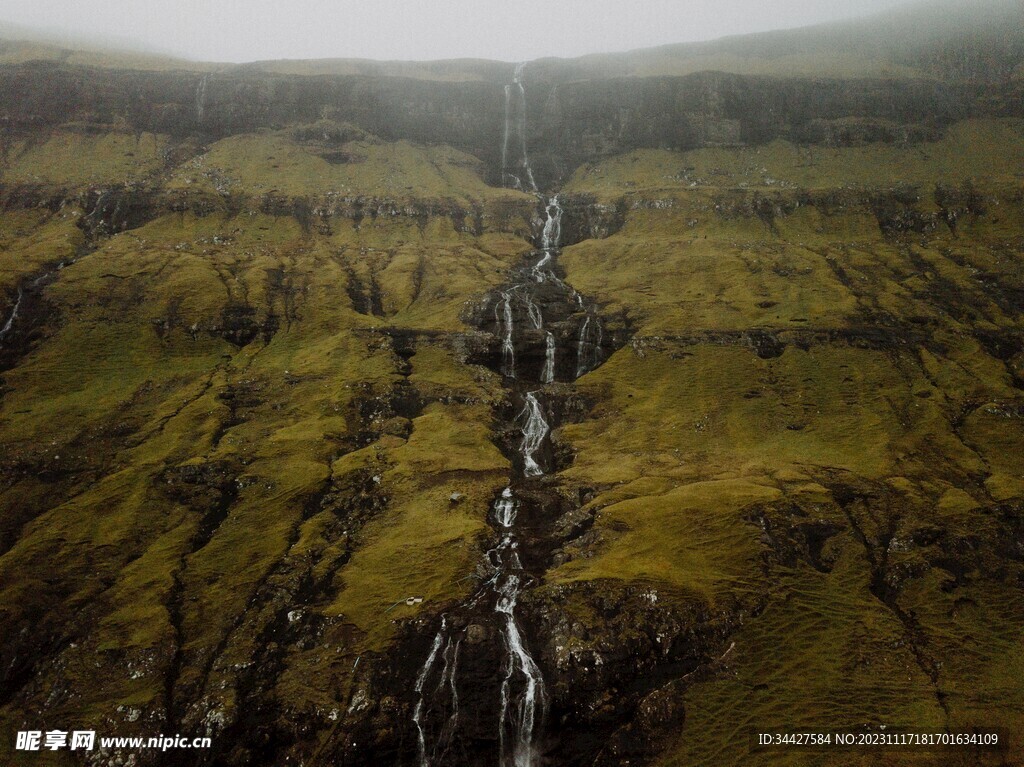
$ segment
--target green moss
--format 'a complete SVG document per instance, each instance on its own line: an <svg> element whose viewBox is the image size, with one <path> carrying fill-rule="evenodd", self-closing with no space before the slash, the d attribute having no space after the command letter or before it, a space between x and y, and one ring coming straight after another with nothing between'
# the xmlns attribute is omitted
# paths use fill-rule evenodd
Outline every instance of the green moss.
<svg viewBox="0 0 1024 767"><path fill-rule="evenodd" d="M867 592L868 574L863 561L850 546L830 574L822 574L805 569L781 575L772 588L774 598L770 606L736 635L722 673L691 686L686 693L687 726L676 743L659 762L666 765L739 763L757 765L807 765L807 755L794 749L752 751L751 733L780 731L789 732L847 731L867 724L883 724L890 728L907 727L914 730L943 729L944 717L927 676L922 672L905 642L902 625ZM844 752L831 763L829 753L819 755L823 764L848 762L849 754Z"/></svg>
<svg viewBox="0 0 1024 767"><path fill-rule="evenodd" d="M1021 698L1019 567L1001 546L1022 491L1019 353L992 344L1020 333L1020 121L966 121L928 145L809 149L780 142L758 148L631 152L579 170L567 189L624 204L627 219L617 235L568 247L561 260L573 285L598 301L610 327L626 316L632 340L576 385L585 416L554 435L574 461L558 478L563 498L586 497L595 524L565 546L547 584L656 584L667 603L705 606L733 628L727 655L687 683L685 726L662 760L664 764L784 763L744 752L753 726L818 729L872 722L942 728L937 686L947 697L951 724L1022 727L1013 702ZM478 162L454 150L356 137L334 155L290 130L226 138L166 175L171 189L218 201L212 214L173 213L108 239L46 286L35 347L5 373L0 425L8 474L0 493L16 542L0 559L0 617L10 626L26 615L41 616L40 630L75 640L39 671L38 690L70 684L77 697L58 700L51 715L127 727L120 705L160 710L177 641L183 641L174 693L232 713L266 635L300 605L322 631L311 644L274 640L273 696L325 732L348 706L357 658L377 663L406 621L434 615L472 591L493 497L508 482L509 464L492 442L494 409L507 395L495 373L467 364L464 317L531 245L521 235L534 202L528 195L485 187ZM151 173L163 139L61 135L13 151L3 178L67 186L119 183ZM72 208L53 215L35 210L0 215L0 287L6 290L84 243ZM985 209L913 234L882 233L871 198L899 181L921 184L916 215L937 215L934 186L971 177ZM345 207L358 197L393 200L404 215L326 218L316 224L257 211L272 194ZM804 525L823 532L819 550L780 537ZM60 170L69 153L82 153L81 172ZM599 620L586 604L567 604L566 612ZM0 713L5 727L22 715L12 703ZM931 679L924 657L943 664ZM472 235L477 210L487 233ZM759 357L757 340L778 344Z"/></svg>
<svg viewBox="0 0 1024 767"><path fill-rule="evenodd" d="M112 132L93 134L64 131L55 131L43 140L15 142L6 154L6 160L0 173L0 181L6 184L38 184L50 186L76 188L92 186L119 185L146 177L163 168L164 154L169 145L168 137L149 133L140 134Z"/></svg>
<svg viewBox="0 0 1024 767"><path fill-rule="evenodd" d="M597 580L609 578L666 584L677 591L683 589L695 592L711 603L718 596L727 594L732 598L752 586L747 580L758 553L754 531L743 522L743 511L753 505L773 501L781 496L779 489L745 480L722 480L686 484L657 495L646 493L639 497L614 503L601 509L595 522L596 529L614 531L607 545L598 547L596 554L568 563L550 574L556 581Z"/></svg>
<svg viewBox="0 0 1024 767"><path fill-rule="evenodd" d="M11 294L20 282L29 276L73 258L85 238L75 224L79 211L71 210L55 215L40 209L6 211L0 214L0 290Z"/></svg>
<svg viewBox="0 0 1024 767"><path fill-rule="evenodd" d="M475 158L447 147L418 146L405 141L387 144L371 140L352 140L333 152L343 155L343 162L331 162L317 149L296 140L292 130L232 136L214 143L205 154L191 160L172 174L168 187L195 192L265 194L273 192L284 196L331 195L340 198L362 196L396 199L451 200L467 203L472 199L495 198L518 200L524 196L520 193L488 187L479 175L481 165Z"/></svg>
<svg viewBox="0 0 1024 767"><path fill-rule="evenodd" d="M566 192L589 192L604 197L626 194L649 199L656 195L703 188L790 189L830 189L840 187L888 187L906 184L934 185L938 180L957 184L968 178L991 183L1017 184L1024 173L1024 162L1018 149L1024 133L1024 123L1018 119L972 119L954 124L940 140L908 146L880 144L836 148L802 146L779 140L763 146L734 148L709 148L683 152L660 150L638 150L578 169L566 186Z"/></svg>
<svg viewBox="0 0 1024 767"><path fill-rule="evenodd" d="M473 584L466 576L472 574L481 552L477 540L487 528L485 515L495 494L507 481L508 463L489 441L489 412L484 406L430 406L414 422L409 440L385 452L385 460L392 466L380 476L380 485L390 497L388 513L364 531L365 541L339 578L338 596L327 612L354 624L366 637L366 647L379 650L394 630L395 621L421 610L436 611L438 606L472 590ZM423 604L412 607L392 605L410 596L423 597ZM450 500L453 492L463 495L457 504Z"/></svg>

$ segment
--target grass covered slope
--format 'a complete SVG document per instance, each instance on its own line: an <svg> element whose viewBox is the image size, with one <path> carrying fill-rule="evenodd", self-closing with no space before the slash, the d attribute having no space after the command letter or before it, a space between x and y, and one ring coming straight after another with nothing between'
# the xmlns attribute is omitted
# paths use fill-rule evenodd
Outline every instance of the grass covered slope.
<svg viewBox="0 0 1024 767"><path fill-rule="evenodd" d="M593 406L581 423L563 426L557 437L576 448L571 483L589 490L594 523L585 547L571 544L549 583L633 581L734 612L734 628L719 666L696 676L681 692L686 720L656 764L861 764L848 752L750 751L749 733L761 730L812 731L883 725L930 730L1000 727L1009 738L1008 763L1018 763L1024 750L1024 693L1019 674L1024 616L1020 540L1024 463L1017 456L1024 434L1021 416L1024 199L1019 121L960 123L939 141L901 147L877 144L831 149L795 147L781 142L758 148L633 153L579 169L566 191L626 211L623 228L607 239L586 241L565 250L562 261L574 286L628 317L635 333L630 344L579 382ZM889 754L862 763L938 763L935 756Z"/></svg>
<svg viewBox="0 0 1024 767"><path fill-rule="evenodd" d="M348 702L354 660L370 666L398 627L422 612L431 615L471 587L461 576L477 561L489 499L506 481L509 465L490 440L490 407L504 396L495 375L464 364L467 328L459 319L467 303L495 284L529 243L513 232L528 228L529 197L483 186L473 160L452 151L360 137L363 156L349 164L331 164L290 133L226 139L195 155L189 147L161 148L160 138L58 133L38 147L20 146L9 152L2 181L68 197L58 208L11 209L2 214L4 318L22 286L36 297L9 337L13 365L3 373L0 571L4 664L12 676L0 698L3 740L13 743L13 731L43 721L144 735L156 721L198 732L229 727L261 700L277 700L328 728ZM102 206L86 211L97 185L123 183L134 176L150 190L141 220L108 232ZM386 215L355 216L350 209L318 217L316 226L292 209L330 191L391 207ZM210 180L212 168L237 182L223 195ZM494 200L506 209L495 222L482 210ZM85 158L78 164L60 159L65 150ZM391 606L410 596L422 598L413 606Z"/></svg>
<svg viewBox="0 0 1024 767"><path fill-rule="evenodd" d="M220 764L344 763L360 743L384 744L378 762L414 752L411 694L439 616L472 592L482 554L491 544L485 515L511 470L498 445L520 438L505 422L520 406L485 361L498 347L471 325L529 248L540 221L532 195L487 186L483 161L461 150L379 138L327 111L315 122L184 138L132 130L128 124L66 124L11 139L0 165L0 326L21 307L0 348L0 582L0 743L24 728L83 727L111 734L212 733ZM891 727L1024 730L1022 555L1024 302L1024 126L1018 118L961 120L948 129L853 118L800 127L818 143L639 151L597 159L575 170L561 195L567 246L558 261L569 284L598 303L608 337L625 344L575 384L551 383L542 396L559 418L543 504L524 492L523 515L552 510L542 551L519 614L560 717L547 723L552 764L855 764L851 753L751 752L753 730ZM878 762L937 764L946 756L895 754ZM1020 764L1024 745L1011 740L1003 763ZM189 78L181 90L202 126ZM219 99L224 114L245 102Z"/></svg>

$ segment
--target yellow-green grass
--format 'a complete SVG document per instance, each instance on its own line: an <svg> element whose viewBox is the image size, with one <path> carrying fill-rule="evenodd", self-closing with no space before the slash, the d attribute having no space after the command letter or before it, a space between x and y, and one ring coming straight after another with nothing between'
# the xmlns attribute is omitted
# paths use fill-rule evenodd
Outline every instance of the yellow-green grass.
<svg viewBox="0 0 1024 767"><path fill-rule="evenodd" d="M317 196L330 194L339 197L373 197L393 199L449 200L462 203L486 198L516 200L526 199L522 193L488 187L480 177L481 163L471 156L445 146L422 146L403 141L386 144L371 139L351 141L337 149L348 156L347 162L332 164L312 147L297 140L292 130L232 136L216 142L204 153L175 170L169 181L169 188L201 192L226 191L259 195L273 192L285 196Z"/></svg>
<svg viewBox="0 0 1024 767"><path fill-rule="evenodd" d="M675 592L688 591L711 603L725 595L734 599L750 589L758 553L756 530L742 522L743 511L756 504L774 501L782 495L778 488L744 479L733 479L681 484L664 493L644 495L605 506L597 514L596 528L616 531L610 540L584 559L576 559L558 568L549 575L555 582L612 579L666 585Z"/></svg>
<svg viewBox="0 0 1024 767"><path fill-rule="evenodd" d="M16 141L7 150L0 171L0 182L8 185L29 184L68 189L123 184L144 179L160 170L164 164L164 155L170 145L168 137L156 134L111 131L103 133L82 133L66 130L55 130L48 136Z"/></svg>
<svg viewBox="0 0 1024 767"><path fill-rule="evenodd" d="M689 687L684 698L688 722L676 742L657 762L664 765L834 765L850 763L851 754L837 749L813 753L796 749L757 750L751 747L758 732L836 732L872 725L942 731L946 722L930 681L917 664L899 620L869 593L867 567L848 537L831 573L819 573L806 567L773 573L771 605L734 636L735 644L723 660L720 672Z"/></svg>
<svg viewBox="0 0 1024 767"><path fill-rule="evenodd" d="M1024 176L1024 160L1019 149L1024 138L1024 122L1016 118L983 118L956 123L937 141L908 145L880 144L846 147L803 146L780 140L761 146L730 148L706 148L683 152L664 150L638 150L579 167L565 187L566 192L589 192L606 199L626 193L649 198L654 194L705 187L764 189L828 189L840 187L889 187L904 184L933 185L937 182L960 183L968 179L993 183L1019 184Z"/></svg>
<svg viewBox="0 0 1024 767"><path fill-rule="evenodd" d="M948 696L951 724L1019 727L1021 599L1012 586L1017 572L994 553L1001 530L991 502L1017 502L1024 486L1014 363L993 358L975 332L1017 332L1021 318L991 280L1013 291L1020 273L1019 121L973 121L933 144L804 150L779 142L757 149L633 153L578 172L569 189L628 203L621 233L567 248L561 260L574 287L634 319L637 338L577 384L591 411L554 435L577 453L563 485L591 491L595 525L544 578L550 586L581 582L653 584L666 601L737 609L734 650L686 691L686 723L664 764L775 764L745 752L747 730L757 724L817 728L872 722L942 727L945 718L916 650L943 662L937 683ZM493 405L505 396L497 376L462 359L463 318L529 246L522 221L497 218L502 205L532 207L529 196L486 188L475 161L452 150L360 140L343 147L355 161L333 166L289 131L228 138L174 172L171 186L217 196L384 197L437 207L439 200L484 207L488 233L475 237L446 216L330 218L323 227L260 212L250 199L240 215L175 213L106 240L44 289L52 308L37 347L6 374L0 421L6 455L29 468L0 495L4 507L38 510L0 562L0 616L8 623L34 609L74 622L81 637L38 676L41 691L70 680L81 697L63 700L51 712L63 722L130 727L117 705L159 710L178 631L184 643L176 694L202 696L209 711L235 711L239 679L259 652L262 632L296 603L323 623L316 643L281 645L275 696L322 727L347 708L357 657L371 669L407 620L430 617L472 591L491 499L508 480L509 465L492 442ZM798 186L819 190L921 183L921 212L936 213L932 187L973 178L989 212L921 236L886 238L867 204L793 208ZM0 216L3 278L8 286L82 242L72 215L25 211ZM828 523L839 530L824 546L822 572L803 560L780 566L757 523L758 514ZM199 549L202 512L172 495L174 472L184 466L222 466L236 498ZM853 521L873 546L891 529L890 568L906 574L887 605L872 590L871 559ZM96 179L141 172L118 139L92 147ZM245 305L265 331L241 349L221 337L225 309ZM408 421L386 413L392 390L407 379L427 404ZM742 334L769 329L787 346L776 359L759 359ZM842 510L831 492L838 482L872 490L871 504ZM964 553L965 582L947 592L944 544ZM775 199L779 210L769 224L754 213L755 194ZM843 333L874 324L889 334L866 345ZM914 648L894 605L918 621L923 637ZM346 488L372 477L372 508ZM72 469L54 482L32 474L41 466ZM412 350L407 363L392 350L393 329ZM12 704L0 716L9 730L23 714ZM934 527L941 543L908 545ZM307 568L316 590L299 594ZM822 755L820 764L842 764L843 755Z"/></svg>
<svg viewBox="0 0 1024 767"><path fill-rule="evenodd" d="M884 352L827 346L804 351L790 346L778 359L761 360L748 347L699 345L680 348L676 354L649 348L642 357L628 347L581 381L581 387L600 403L585 422L563 427L560 435L574 445L585 446L567 475L589 482L622 482L639 475L683 477L758 476L807 465L833 467L871 477L886 476L904 456L903 443L922 429L931 436L936 404L914 397ZM957 456L956 442L949 437L947 423L944 447Z"/></svg>
<svg viewBox="0 0 1024 767"><path fill-rule="evenodd" d="M47 209L8 210L0 214L0 291L10 293L13 302L15 289L24 279L72 258L83 242L85 236L75 224L80 212L69 207L56 214L51 214Z"/></svg>

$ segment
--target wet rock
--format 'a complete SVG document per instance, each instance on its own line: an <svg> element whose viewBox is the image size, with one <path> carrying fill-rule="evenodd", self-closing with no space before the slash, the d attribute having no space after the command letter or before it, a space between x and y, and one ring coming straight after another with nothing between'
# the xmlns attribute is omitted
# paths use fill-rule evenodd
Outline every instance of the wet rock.
<svg viewBox="0 0 1024 767"><path fill-rule="evenodd" d="M678 689L664 699L647 696L710 662L736 624L727 614L712 617L706 606L697 601L660 593L654 588L601 581L547 587L528 593L523 603L543 644L543 658L552 699L552 712L565 732L576 734L560 743L554 758L573 763L592 763L607 745L607 738L588 737L581 733L612 732L637 720L642 723L626 735L609 751L608 764L634 750L630 743L638 738L649 745L668 732L681 717L682 708L670 705L672 697L680 695Z"/></svg>
<svg viewBox="0 0 1024 767"><path fill-rule="evenodd" d="M938 214L922 212L916 207L920 202L920 196L916 187L904 186L890 190L875 193L870 201L880 229L885 236L896 236L907 233L915 233L920 234L934 231L938 222Z"/></svg>
<svg viewBox="0 0 1024 767"><path fill-rule="evenodd" d="M590 239L604 239L617 233L625 223L627 211L627 201L621 198L615 205L600 204L593 195L577 194L573 195L560 196L559 200L564 212L562 231L561 246L566 247Z"/></svg>
<svg viewBox="0 0 1024 767"><path fill-rule="evenodd" d="M199 135L218 137L297 123L314 126L323 116L341 116L356 128L389 139L400 137L427 143L443 143L466 149L484 160L494 184L500 180L500 147L495 138L505 116L501 83L508 74L496 68L489 79L455 82L366 75L350 76L295 77L241 68L198 79L193 73L92 69L86 78L78 67L41 62L6 66L0 73L0 103L15 105L4 114L8 129L14 132L75 122L86 124L128 124L132 130L168 134L177 138ZM925 80L831 80L824 78L773 78L706 72L680 77L581 79L573 66L552 61L532 63L526 87L526 112L544 117L528 124L526 139L539 187L548 188L569 170L597 156L644 147L692 148L718 144L759 143L796 133L808 141L855 142L889 121L910 138L926 119L935 131L967 113L973 95L968 87ZM836 121L853 116L866 121L860 129L812 122L816 120ZM329 153L337 140L330 136L322 142ZM203 95L200 109L196 99L199 87Z"/></svg>
<svg viewBox="0 0 1024 767"><path fill-rule="evenodd" d="M771 359L781 357L787 345L778 339L776 335L767 331L755 331L748 332L748 338L758 357L762 359Z"/></svg>

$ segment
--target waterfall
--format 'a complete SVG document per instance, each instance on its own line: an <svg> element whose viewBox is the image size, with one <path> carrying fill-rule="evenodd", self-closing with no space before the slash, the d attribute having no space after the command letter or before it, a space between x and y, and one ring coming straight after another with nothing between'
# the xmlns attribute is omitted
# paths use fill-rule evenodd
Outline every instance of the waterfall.
<svg viewBox="0 0 1024 767"><path fill-rule="evenodd" d="M204 74L200 80L197 87L196 98L196 106L197 122L202 123L204 119L207 87L209 78L209 74Z"/></svg>
<svg viewBox="0 0 1024 767"><path fill-rule="evenodd" d="M546 207L546 212L547 218L542 231L542 247L545 251L549 251L558 249L561 237L561 230L562 208L560 207L558 194L548 200Z"/></svg>
<svg viewBox="0 0 1024 767"><path fill-rule="evenodd" d="M535 764L533 744L533 735L536 722L543 718L545 699L543 678L537 665L525 647L514 616L514 612L520 588L520 578L511 573L499 589L499 598L494 609L505 617L503 633L508 654L501 690L500 739L500 767L531 767ZM512 685L514 677L521 678L523 688L517 696L513 694Z"/></svg>
<svg viewBox="0 0 1024 767"><path fill-rule="evenodd" d="M581 328L577 349L577 368L576 377L578 378L586 372L586 337L590 322L590 316L588 313Z"/></svg>
<svg viewBox="0 0 1024 767"><path fill-rule="evenodd" d="M17 298L10 314L2 329L0 329L0 339L2 339L10 330L17 317L20 306L22 301L23 295L22 289L19 286L17 293Z"/></svg>
<svg viewBox="0 0 1024 767"><path fill-rule="evenodd" d="M531 295L527 292L522 292L521 294L530 319L534 329L540 330L543 326L543 319L541 311L533 301Z"/></svg>
<svg viewBox="0 0 1024 767"><path fill-rule="evenodd" d="M502 186L508 186L508 170L508 148L510 133L511 105L511 85L504 85L505 102L504 115L504 126L501 159Z"/></svg>
<svg viewBox="0 0 1024 767"><path fill-rule="evenodd" d="M450 706L449 716L442 730L439 741L446 746L451 740L458 726L459 708L458 692L455 680L458 666L459 652L461 645L461 640L450 636L443 654L444 662L438 689L446 688L449 694Z"/></svg>
<svg viewBox="0 0 1024 767"><path fill-rule="evenodd" d="M474 577L480 577L480 587L461 604L459 618L450 625L444 617L415 683L416 701L413 714L420 767L440 767L448 759L460 725L459 698L456 682L461 648L468 654L475 651L463 642L467 625L480 623L480 606L493 600L492 624L504 643L499 677L498 767L537 767L542 757L534 740L541 731L548 704L543 677L529 649L515 614L519 596L531 580L521 561L517 525L523 525L512 481L493 502L489 519L495 543L486 551ZM522 379L516 380L515 311L528 326L527 334L532 340L534 331L544 332L545 356L538 382L548 384L555 382L558 336L571 339L573 332L564 328L566 308L574 319L582 316L576 347L577 377L595 368L601 361L602 327L595 307L588 305L577 291L558 277L554 269L561 242L563 213L558 194L546 199L544 223L539 237L540 256L533 266L516 271L520 281L497 292L494 307L495 334L502 347L501 368L509 391L523 395L523 406L514 420L523 437L519 446L525 484L545 473L538 459L551 430L539 390L523 393L530 384L537 385L532 364L521 371ZM501 145L502 183L524 191L537 191L526 149L526 107L522 65L517 65L512 83L505 86L505 122ZM546 318L550 330L546 330L544 312L549 306L555 311Z"/></svg>
<svg viewBox="0 0 1024 767"><path fill-rule="evenodd" d="M502 664L503 671L500 692L500 714L498 723L500 744L500 765L510 767L536 767L533 743L534 732L544 717L545 697L543 679L538 666L528 651L514 614L522 581L522 566L513 532L519 505L510 486L506 487L493 505L494 522L505 530L498 545L487 552L486 561L495 571L493 576L466 605L471 610L485 593L491 593L495 600L494 612L499 616L506 654ZM427 657L417 677L414 689L418 697L412 718L417 732L418 767L441 765L459 724L459 699L456 681L462 639L457 630L450 630L446 617L442 617L441 625L433 640ZM429 743L425 721L428 713L444 709L445 702L448 708L435 743Z"/></svg>
<svg viewBox="0 0 1024 767"><path fill-rule="evenodd" d="M509 292L501 292L501 299L495 306L495 319L498 332L502 339L502 355L503 359L502 370L503 374L515 379L515 351L513 339L514 329L511 296Z"/></svg>
<svg viewBox="0 0 1024 767"><path fill-rule="evenodd" d="M544 282L546 278L550 277L560 284L562 283L546 268L553 258L554 253L559 247L561 236L561 229L562 209L559 204L557 194L547 201L545 206L546 220L542 230L541 239L542 258L534 266L531 273L536 282Z"/></svg>
<svg viewBox="0 0 1024 767"><path fill-rule="evenodd" d="M544 282L547 273L545 267L552 261L552 255L550 251L544 251L542 257L532 269L532 275L536 282Z"/></svg>
<svg viewBox="0 0 1024 767"><path fill-rule="evenodd" d="M547 331L546 336L546 349L545 364L542 372L541 381L546 384L554 382L555 368L556 342L553 334Z"/></svg>
<svg viewBox="0 0 1024 767"><path fill-rule="evenodd" d="M505 528L511 528L515 521L517 512L517 505L513 497L511 487L506 487L501 496L494 505L495 519L499 525Z"/></svg>
<svg viewBox="0 0 1024 767"><path fill-rule="evenodd" d="M544 417L543 410L536 396L536 392L526 393L524 410L519 415L524 422L521 428L523 436L521 447L521 452L524 459L524 472L526 477L538 476L544 473L534 457L549 432L549 427Z"/></svg>
<svg viewBox="0 0 1024 767"><path fill-rule="evenodd" d="M414 689L418 695L418 701L414 711L413 720L417 729L418 739L418 762L421 767L429 767L430 762L426 750L426 739L423 727L423 716L425 712L426 703L423 691L428 677L436 661L447 630L446 618L442 618L441 626L433 641L429 654L417 678Z"/></svg>
<svg viewBox="0 0 1024 767"><path fill-rule="evenodd" d="M520 63L515 67L512 85L505 85L505 120L502 153L502 183L507 186L509 180L514 181L513 187L524 191L538 192L527 153L526 142L526 112L525 89L522 81L525 63ZM516 173L509 172L508 149L513 130L516 136L518 147L518 156L515 161ZM528 184L524 184L524 177Z"/></svg>
<svg viewBox="0 0 1024 767"><path fill-rule="evenodd" d="M537 187L533 175L527 152L526 143L526 112L525 91L522 80L525 67L525 63L519 63L516 68L514 75L514 82L517 87L519 100L518 121L518 129L520 140L521 164L529 184L530 191L537 192Z"/></svg>
<svg viewBox="0 0 1024 767"><path fill-rule="evenodd" d="M449 630L446 617L442 617L441 625L434 639L428 656L417 677L414 689L419 697L412 716L417 732L418 767L430 767L432 759L439 754L443 755L450 744L458 725L459 711L459 699L456 680L461 639ZM425 714L436 708L444 708L446 695L448 712L436 741L428 751L427 736L424 726ZM439 658L443 661L436 685L431 688L429 701L427 696L428 682Z"/></svg>
<svg viewBox="0 0 1024 767"><path fill-rule="evenodd" d="M577 369L576 374L577 378L596 367L600 361L603 336L602 327L599 317L593 313L588 313L581 328L577 348Z"/></svg>

